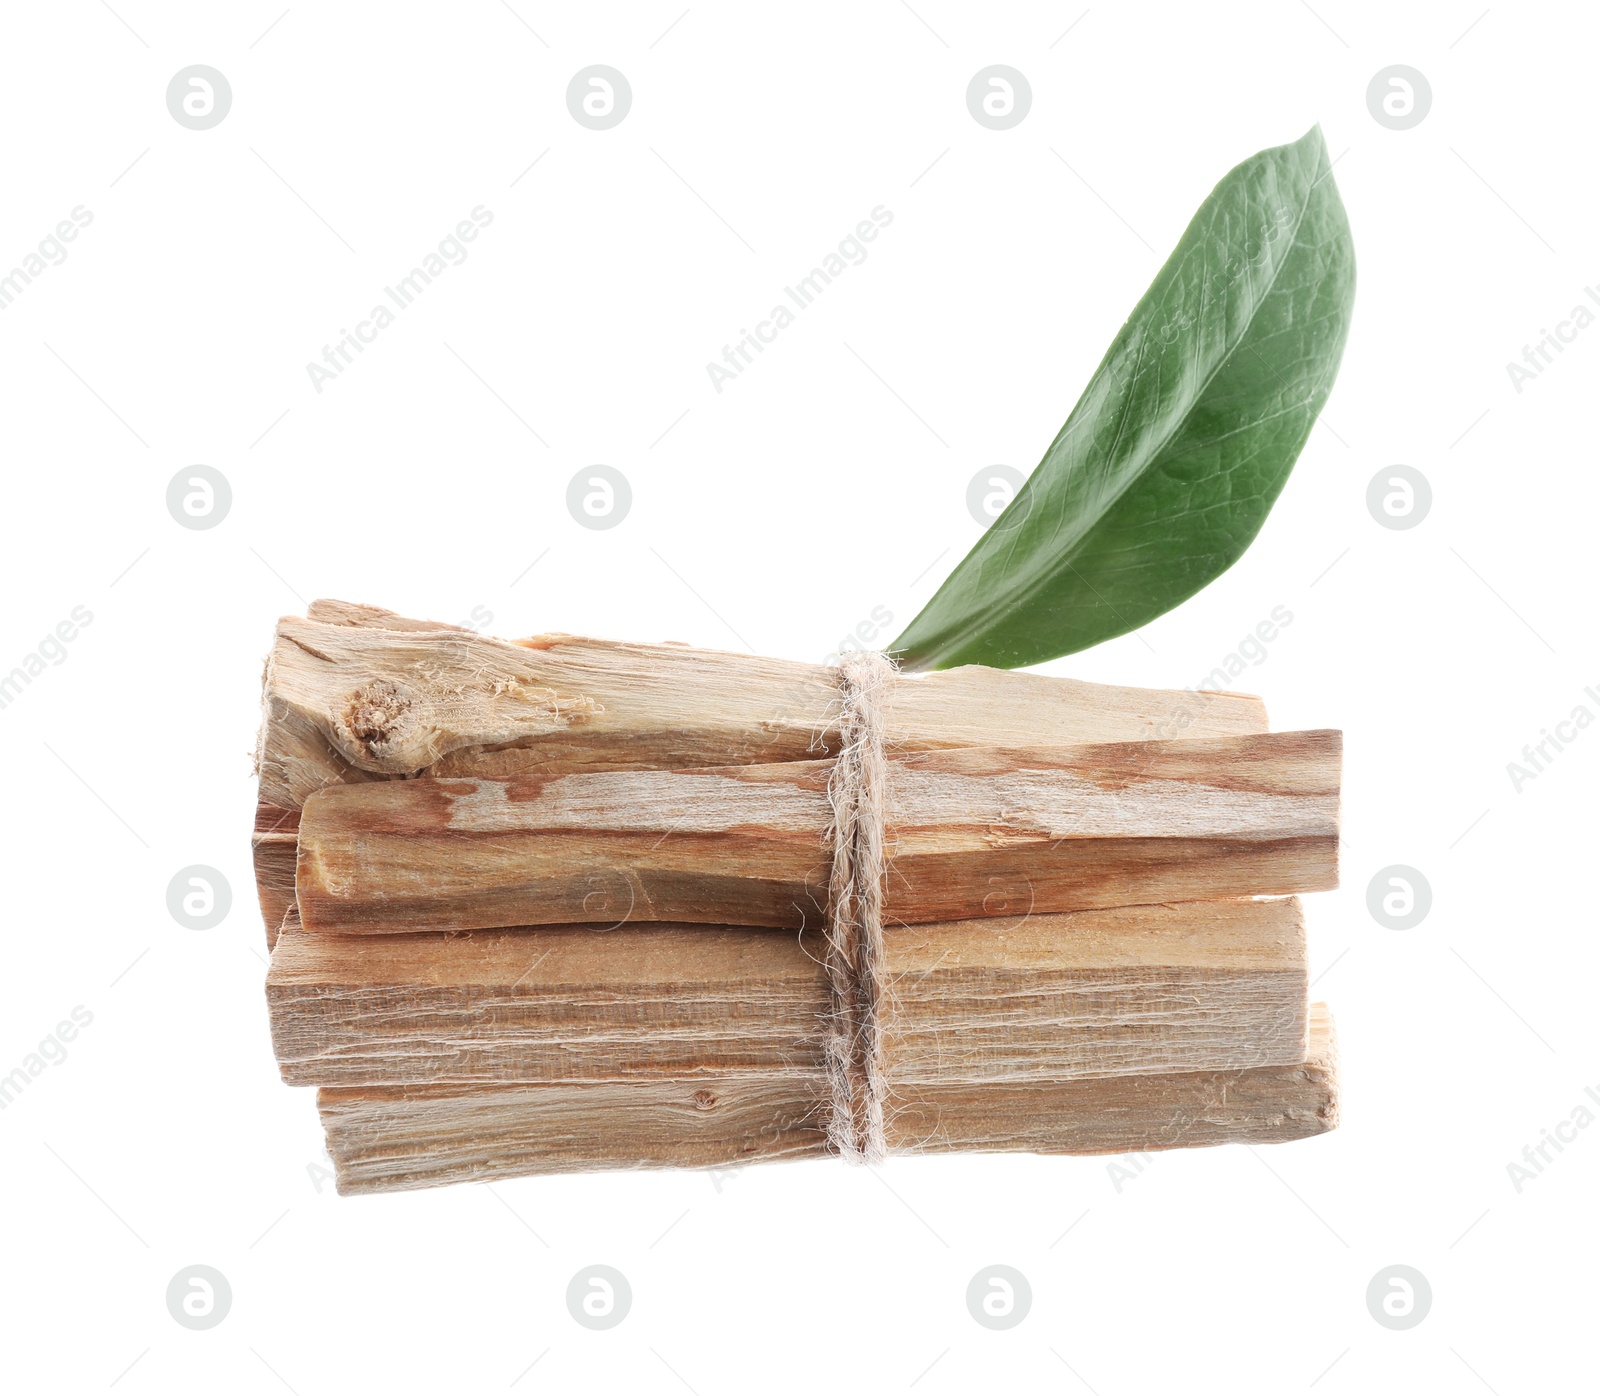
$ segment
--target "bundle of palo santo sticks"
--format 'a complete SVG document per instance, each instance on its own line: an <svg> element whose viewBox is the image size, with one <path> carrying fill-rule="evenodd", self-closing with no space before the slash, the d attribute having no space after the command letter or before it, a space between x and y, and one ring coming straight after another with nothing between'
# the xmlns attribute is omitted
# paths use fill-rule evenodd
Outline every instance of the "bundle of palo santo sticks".
<svg viewBox="0 0 1600 1396"><path fill-rule="evenodd" d="M267 985L274 1048L286 1083L314 1086L341 1192L373 1192L568 1170L736 1164L830 1152L828 920L833 770L842 719L838 669L671 645L622 644L558 635L509 642L364 606L322 600L280 623L266 669L254 867L273 952ZM970 667L891 677L880 696L886 782L879 1012L874 1043L886 1094L878 1138L887 1150L1094 1153L1303 1138L1334 1127L1337 1103L1331 1022L1311 1005L1298 893L1333 888L1337 875L1340 740L1337 732L1269 733L1262 702L1246 695L1142 690Z"/></svg>

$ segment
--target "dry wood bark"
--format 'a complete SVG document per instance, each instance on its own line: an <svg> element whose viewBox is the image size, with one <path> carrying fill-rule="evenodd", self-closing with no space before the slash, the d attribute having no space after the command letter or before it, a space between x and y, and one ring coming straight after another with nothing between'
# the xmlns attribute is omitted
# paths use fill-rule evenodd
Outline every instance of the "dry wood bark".
<svg viewBox="0 0 1600 1396"><path fill-rule="evenodd" d="M264 674L264 711L257 756L263 803L296 810L312 792L330 783L384 780L417 775L499 777L584 770L674 768L799 760L827 751L839 702L835 671L828 667L666 644L626 644L557 634L508 642L347 602L317 601L306 618L282 618ZM1068 744L1185 736L1221 736L1266 731L1261 700L1245 695L1127 688L975 667L901 677L888 704L890 742L908 751L975 745Z"/></svg>
<svg viewBox="0 0 1600 1396"><path fill-rule="evenodd" d="M823 1155L827 1144L818 1106L824 1089L820 1073L811 1080L748 1073L708 1079L481 1087L421 1086L326 1088L317 1097L340 1193L371 1193L547 1173L656 1167L715 1167ZM996 1085L907 1086L896 1092L888 1139L895 1149L1065 1154L1137 1152L1228 1143L1268 1143L1308 1137L1335 1128L1339 1112L1332 1022L1321 1004L1312 1008L1309 1055L1298 1065Z"/></svg>
<svg viewBox="0 0 1600 1396"><path fill-rule="evenodd" d="M646 925L602 933L582 927L351 937L307 934L290 923L278 941L266 984L273 1039L285 1082L297 1085L463 1084L711 1077L751 1072L812 1078L822 1070L822 1028L829 1001L815 934L793 937L748 928ZM1006 1082L1290 1064L1305 1058L1307 977L1304 935L1299 903L1288 899L1151 906L897 928L886 933L886 969L892 985L884 1027L890 1085Z"/></svg>
<svg viewBox="0 0 1600 1396"><path fill-rule="evenodd" d="M642 920L794 927L817 924L825 901L828 762L813 761L678 772L605 772L494 781L429 779L325 788L302 809L296 885L300 914L308 931L359 933L576 923L613 925ZM1322 890L1337 885L1340 733L1307 732L1079 747L972 748L891 757L886 921L907 923Z"/></svg>

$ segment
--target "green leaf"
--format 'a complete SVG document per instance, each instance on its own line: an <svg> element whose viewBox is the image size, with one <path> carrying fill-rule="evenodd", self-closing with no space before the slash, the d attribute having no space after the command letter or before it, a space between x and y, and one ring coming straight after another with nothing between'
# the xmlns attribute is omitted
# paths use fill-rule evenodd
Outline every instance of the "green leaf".
<svg viewBox="0 0 1600 1396"><path fill-rule="evenodd" d="M1116 337L1067 422L1016 497L891 647L907 669L975 663L1008 668L1039 663L1133 631L1193 595L1235 563L1262 527L1331 389L1345 342L1355 286L1355 254L1319 127L1299 141L1264 151L1231 170L1202 205L1175 250Z"/></svg>

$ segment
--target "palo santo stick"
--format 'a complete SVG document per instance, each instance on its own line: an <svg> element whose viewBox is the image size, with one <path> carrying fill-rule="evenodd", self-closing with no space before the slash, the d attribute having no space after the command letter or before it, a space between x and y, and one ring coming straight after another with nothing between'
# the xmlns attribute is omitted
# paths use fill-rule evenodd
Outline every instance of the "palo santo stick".
<svg viewBox="0 0 1600 1396"><path fill-rule="evenodd" d="M293 905L299 819L299 810L288 810L258 802L255 824L251 839L252 858L259 905L267 932L268 949L274 947L281 926Z"/></svg>
<svg viewBox="0 0 1600 1396"><path fill-rule="evenodd" d="M746 928L647 925L600 933L580 927L353 937L306 934L291 922L280 936L266 984L273 1040L285 1082L296 1085L458 1084L717 1077L746 1072L814 1078L823 1068L822 1033L829 1000L817 936L790 937ZM886 971L891 987L884 1025L886 1066L891 1085L981 1083L1249 1067L1303 1061L1306 1047L1307 958L1299 903L1288 899L1155 906L895 928L885 932Z"/></svg>
<svg viewBox="0 0 1600 1396"><path fill-rule="evenodd" d="M623 644L554 634L510 642L347 603L318 601L308 619L282 618L264 676L264 713L257 754L262 802L293 810L324 785L429 775L501 778L528 772L545 776L581 770L664 769L800 760L829 750L839 698L835 671L827 667L674 645ZM1260 699L1241 695L1127 688L975 667L899 677L887 701L888 739L905 751L980 745L1068 744L1265 732L1267 720Z"/></svg>
<svg viewBox="0 0 1600 1396"><path fill-rule="evenodd" d="M300 915L311 932L374 933L576 923L613 925L643 920L795 927L818 924L825 898L828 761L675 772L615 772L507 780L420 780L325 788L302 809L296 882ZM1299 732L1212 739L1005 750L976 748L891 757L885 919L890 924L1312 891L1336 886L1340 733Z"/></svg>
<svg viewBox="0 0 1600 1396"><path fill-rule="evenodd" d="M273 1043L284 1081L292 1086L659 1078L751 1070L812 1076L821 1068L821 1022L828 996L813 947L789 936L729 927L647 925L600 933L586 926L409 935L335 936L306 934L290 916L274 949L266 985Z"/></svg>
<svg viewBox="0 0 1600 1396"><path fill-rule="evenodd" d="M1309 1006L1309 1047L1303 1062L1238 1070L1091 1078L1047 1085L1021 1081L975 1088L916 1085L897 1092L888 1129L890 1148L927 1152L1019 1152L1069 1154L1141 1152L1222 1144L1283 1142L1331 1131L1338 1125L1337 1053L1333 1022L1324 1003Z"/></svg>
<svg viewBox="0 0 1600 1396"><path fill-rule="evenodd" d="M446 1086L332 1088L319 1091L318 1103L341 1194L370 1193L550 1173L650 1167L712 1167L823 1155L827 1145L818 1102L826 1091L820 1074L808 1081L749 1073L709 1079L463 1088ZM1336 1128L1338 1113L1335 1043L1325 1006L1312 1008L1309 1055L1303 1063L1238 1070L1094 1078L1062 1082L907 1087L894 1093L887 1129L891 1149L1092 1154L1293 1140Z"/></svg>

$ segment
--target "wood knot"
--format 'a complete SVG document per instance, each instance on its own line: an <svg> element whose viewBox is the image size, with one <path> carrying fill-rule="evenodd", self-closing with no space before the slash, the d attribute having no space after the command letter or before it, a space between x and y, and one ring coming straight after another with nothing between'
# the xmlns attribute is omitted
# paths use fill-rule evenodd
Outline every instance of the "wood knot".
<svg viewBox="0 0 1600 1396"><path fill-rule="evenodd" d="M701 1089L695 1092L692 1098L693 1105L700 1110L709 1110L715 1107L718 1101L717 1097L711 1090Z"/></svg>
<svg viewBox="0 0 1600 1396"><path fill-rule="evenodd" d="M349 697L344 715L345 723L355 740L373 756L393 742L396 729L414 704L391 680L376 680L357 689Z"/></svg>
<svg viewBox="0 0 1600 1396"><path fill-rule="evenodd" d="M403 686L387 679L376 679L350 691L332 726L345 755L359 768L405 774L426 765L432 754L418 749L423 735L418 731L416 696Z"/></svg>

